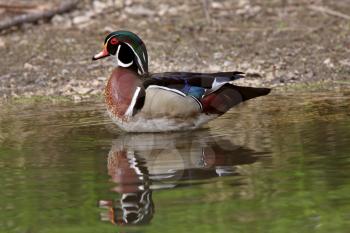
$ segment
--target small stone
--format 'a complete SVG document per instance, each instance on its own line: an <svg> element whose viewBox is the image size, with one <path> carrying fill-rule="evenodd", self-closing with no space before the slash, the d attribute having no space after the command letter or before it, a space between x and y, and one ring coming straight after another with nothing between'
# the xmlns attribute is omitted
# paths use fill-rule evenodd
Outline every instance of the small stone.
<svg viewBox="0 0 350 233"><path fill-rule="evenodd" d="M6 45L6 44L3 38L0 37L0 48L4 48Z"/></svg>
<svg viewBox="0 0 350 233"><path fill-rule="evenodd" d="M324 60L323 64L324 64L329 68L334 68L334 64L332 62L330 58L328 58Z"/></svg>
<svg viewBox="0 0 350 233"><path fill-rule="evenodd" d="M169 5L163 4L162 3L159 7L158 15L160 16L164 16L167 12L168 14L169 9L170 9Z"/></svg>
<svg viewBox="0 0 350 233"><path fill-rule="evenodd" d="M135 6L127 7L125 10L126 13L130 15L145 16L151 16L155 15L155 11L152 10L144 7L141 5L137 5Z"/></svg>
<svg viewBox="0 0 350 233"><path fill-rule="evenodd" d="M106 77L101 76L96 78L98 79L96 80L101 81L106 81Z"/></svg>
<svg viewBox="0 0 350 233"><path fill-rule="evenodd" d="M229 67L233 65L234 64L230 61L225 61L223 65L225 67Z"/></svg>
<svg viewBox="0 0 350 233"><path fill-rule="evenodd" d="M93 80L91 84L92 84L92 86L96 87L100 85L101 82L100 81L95 79L96 80Z"/></svg>
<svg viewBox="0 0 350 233"><path fill-rule="evenodd" d="M124 7L124 1L126 0L110 0L108 4L109 6L113 6L115 8L120 9Z"/></svg>
<svg viewBox="0 0 350 233"><path fill-rule="evenodd" d="M169 9L168 12L170 15L175 15L173 16L178 15L179 9L174 7L173 7Z"/></svg>
<svg viewBox="0 0 350 233"><path fill-rule="evenodd" d="M129 6L133 4L133 0L125 0L124 2L125 6Z"/></svg>
<svg viewBox="0 0 350 233"><path fill-rule="evenodd" d="M246 70L251 67L251 64L247 62L243 62L240 66L240 69L245 70Z"/></svg>
<svg viewBox="0 0 350 233"><path fill-rule="evenodd" d="M105 3L101 1L94 1L93 3L93 7L95 11L95 12L99 13L103 12L104 9L108 7L109 6Z"/></svg>
<svg viewBox="0 0 350 233"><path fill-rule="evenodd" d="M51 21L54 25L58 25L61 24L66 20L65 17L61 16L63 15L58 15L58 14L54 16Z"/></svg>
<svg viewBox="0 0 350 233"><path fill-rule="evenodd" d="M73 18L73 23L77 25L83 24L88 22L89 21L91 17L90 14L86 14L86 15L77 16Z"/></svg>
<svg viewBox="0 0 350 233"><path fill-rule="evenodd" d="M219 59L223 57L223 53L219 52L215 52L217 53L214 53L213 57L214 55L214 59Z"/></svg>
<svg viewBox="0 0 350 233"><path fill-rule="evenodd" d="M236 14L239 15L240 15L246 18L250 18L254 17L261 11L261 7L259 6L255 6L245 5L244 7L236 10Z"/></svg>
<svg viewBox="0 0 350 233"><path fill-rule="evenodd" d="M239 0L238 2L238 6L241 7L245 6L250 4L250 0Z"/></svg>
<svg viewBox="0 0 350 233"><path fill-rule="evenodd" d="M96 89L90 92L91 95L96 95L101 93L101 90L100 89Z"/></svg>
<svg viewBox="0 0 350 233"><path fill-rule="evenodd" d="M66 75L70 73L69 72L67 69L63 69L61 72L62 75Z"/></svg>
<svg viewBox="0 0 350 233"><path fill-rule="evenodd" d="M213 72L219 72L221 67L218 65L211 64L210 66L209 64L209 70Z"/></svg>
<svg viewBox="0 0 350 233"><path fill-rule="evenodd" d="M75 87L74 90L75 92L81 95L85 95L91 92L92 91L94 90L90 88L80 87Z"/></svg>
<svg viewBox="0 0 350 233"><path fill-rule="evenodd" d="M286 75L287 79L291 79L296 75L292 72L288 72Z"/></svg>
<svg viewBox="0 0 350 233"><path fill-rule="evenodd" d="M73 99L74 102L78 102L82 100L82 98L80 96L76 95L75 96L74 94Z"/></svg>
<svg viewBox="0 0 350 233"><path fill-rule="evenodd" d="M306 78L308 79L312 79L315 75L313 71L309 71L311 72L307 72L305 75Z"/></svg>
<svg viewBox="0 0 350 233"><path fill-rule="evenodd" d="M64 28L70 28L72 26L72 22L71 19L66 16L59 15L55 15L52 19L51 21L53 25L58 26Z"/></svg>
<svg viewBox="0 0 350 233"><path fill-rule="evenodd" d="M38 67L35 66L29 63L25 63L24 65L24 69L30 70L34 70L34 71L38 70Z"/></svg>
<svg viewBox="0 0 350 233"><path fill-rule="evenodd" d="M340 64L344 66L350 66L350 59L346 59L339 61Z"/></svg>
<svg viewBox="0 0 350 233"><path fill-rule="evenodd" d="M222 3L218 2L212 2L211 5L212 8L217 9L224 9L224 5Z"/></svg>

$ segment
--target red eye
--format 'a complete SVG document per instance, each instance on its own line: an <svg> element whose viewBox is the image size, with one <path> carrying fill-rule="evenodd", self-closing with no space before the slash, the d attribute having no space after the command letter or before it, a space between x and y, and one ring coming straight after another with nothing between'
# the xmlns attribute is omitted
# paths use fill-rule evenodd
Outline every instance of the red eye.
<svg viewBox="0 0 350 233"><path fill-rule="evenodd" d="M119 41L115 38L112 38L110 41L110 42L112 45L116 45L118 42Z"/></svg>

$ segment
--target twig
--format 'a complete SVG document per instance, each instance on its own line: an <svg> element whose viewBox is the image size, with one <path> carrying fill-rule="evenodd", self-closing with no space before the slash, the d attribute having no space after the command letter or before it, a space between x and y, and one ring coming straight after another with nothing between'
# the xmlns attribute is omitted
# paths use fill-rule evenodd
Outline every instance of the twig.
<svg viewBox="0 0 350 233"><path fill-rule="evenodd" d="M12 4L0 3L0 9L3 9L8 12L19 13L28 12L32 12L39 9L44 9L41 6L25 4Z"/></svg>
<svg viewBox="0 0 350 233"><path fill-rule="evenodd" d="M301 27L294 27L276 28L272 27L256 28L258 27L253 28L249 28L227 27L225 28L223 27L219 28L210 28L207 30L214 31L235 32L247 31L250 32L257 32L276 31L280 32L297 31L309 31L318 30L318 26L317 28Z"/></svg>
<svg viewBox="0 0 350 233"><path fill-rule="evenodd" d="M76 8L78 4L79 0L74 0L70 1L65 1L60 5L57 7L53 9L43 9L42 11L29 13L27 14L16 16L14 17L0 22L0 31L7 29L14 26L18 26L25 23L33 23L38 21L42 19L49 19L53 17L54 15L63 13L68 12Z"/></svg>
<svg viewBox="0 0 350 233"><path fill-rule="evenodd" d="M350 85L350 82L344 81L333 81L334 83L346 85Z"/></svg>
<svg viewBox="0 0 350 233"><path fill-rule="evenodd" d="M325 7L312 5L308 7L310 8L309 9L323 13L338 17L345 19L350 20L350 16L346 14L330 9Z"/></svg>
<svg viewBox="0 0 350 233"><path fill-rule="evenodd" d="M202 4L203 10L205 14L206 19L210 24L211 22L211 18L209 10L209 5L208 0L202 0Z"/></svg>

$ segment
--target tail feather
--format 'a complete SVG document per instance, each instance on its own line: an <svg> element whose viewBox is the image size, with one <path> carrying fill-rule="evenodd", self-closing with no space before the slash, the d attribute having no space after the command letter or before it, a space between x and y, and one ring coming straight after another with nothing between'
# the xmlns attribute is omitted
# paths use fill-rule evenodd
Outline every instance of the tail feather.
<svg viewBox="0 0 350 233"><path fill-rule="evenodd" d="M204 97L201 101L203 108L203 112L209 114L218 114L220 115L224 113L234 106L244 101L261 96L266 95L272 90L268 88L262 88L246 87L238 86L230 84L225 84L216 91L211 93Z"/></svg>

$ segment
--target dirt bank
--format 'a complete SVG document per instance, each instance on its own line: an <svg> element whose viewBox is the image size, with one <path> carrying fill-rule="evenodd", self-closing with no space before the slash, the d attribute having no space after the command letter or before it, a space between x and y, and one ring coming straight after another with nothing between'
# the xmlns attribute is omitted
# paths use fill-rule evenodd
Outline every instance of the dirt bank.
<svg viewBox="0 0 350 233"><path fill-rule="evenodd" d="M274 87L278 90L286 86L295 88L330 89L346 88L350 86L350 16L345 15L350 11L350 0L336 1L277 0L263 1L244 0L236 1L184 0L180 1L159 0L146 2L138 0L107 1L82 1L77 10L64 15L55 16L51 22L25 25L18 29L8 31L0 35L0 53L2 54L0 66L0 97L7 98L13 96L68 96L77 100L101 94L106 78L111 71L110 61L91 62L91 56L100 50L105 36L110 30L126 29L136 32L144 41L148 48L150 59L150 72L171 71L192 71L209 72L239 70L248 74L243 84Z"/></svg>

